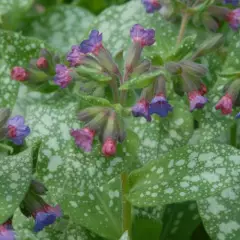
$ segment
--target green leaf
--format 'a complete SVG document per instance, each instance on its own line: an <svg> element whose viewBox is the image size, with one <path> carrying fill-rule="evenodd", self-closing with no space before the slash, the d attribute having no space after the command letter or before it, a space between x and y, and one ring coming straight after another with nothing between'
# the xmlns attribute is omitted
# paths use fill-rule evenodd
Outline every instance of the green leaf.
<svg viewBox="0 0 240 240"><path fill-rule="evenodd" d="M29 149L17 155L1 157L1 161L2 169L0 172L0 179L1 183L0 190L0 213L1 211L0 219L0 223L5 222L8 218L12 216L15 210L23 199L29 187L32 176L32 150L30 147Z"/></svg>
<svg viewBox="0 0 240 240"><path fill-rule="evenodd" d="M180 147L187 143L193 132L193 119L188 107L184 103L173 101L169 101L174 108L172 113L169 113L169 116L165 118L161 118L155 115L151 123L146 122L144 118L136 119L133 125L133 130L139 137L141 141L141 145L139 148L139 152L138 156L142 163L145 163L150 160L159 159L159 157L173 149Z"/></svg>
<svg viewBox="0 0 240 240"><path fill-rule="evenodd" d="M69 132L71 128L80 128L82 124L77 119L78 104L72 102L67 98L50 100L44 104L30 106L27 118L28 123L32 130L32 134L28 140L31 141L40 137L42 140L37 167L37 177L42 180L48 188L50 197L62 206L64 212L70 215L75 222L108 239L116 239L120 238L121 232L121 221L120 198L121 186L119 180L111 181L110 180L120 175L124 170L131 169L132 161L137 159L136 155L137 141L135 141L135 134L130 134L125 142L118 145L117 153L115 157L111 158L102 157L100 144L96 140L92 153L85 153L77 148Z"/></svg>
<svg viewBox="0 0 240 240"><path fill-rule="evenodd" d="M156 79L156 77L162 74L164 75L165 74L163 70L159 69L151 72L144 73L139 76L137 76L125 82L119 89L122 90L135 89L147 87L149 85Z"/></svg>
<svg viewBox="0 0 240 240"><path fill-rule="evenodd" d="M10 70L8 66L4 63L3 62L0 66L0 106L3 107L7 107L12 109L14 107L16 99L18 94L19 84L15 81L11 80L10 75Z"/></svg>
<svg viewBox="0 0 240 240"><path fill-rule="evenodd" d="M188 36L185 38L183 40L179 46L177 46L173 53L168 57L168 59L173 60L181 60L191 52L195 46L196 40L197 35L191 35L193 36Z"/></svg>
<svg viewBox="0 0 240 240"><path fill-rule="evenodd" d="M83 39L86 31L89 27L91 22L94 20L94 16L88 11L82 8L76 6L66 5L60 5L55 7L51 8L42 15L37 19L32 22L28 34L30 35L44 40L52 46L52 47L57 48L63 52L69 51L72 45L79 45Z"/></svg>
<svg viewBox="0 0 240 240"><path fill-rule="evenodd" d="M34 0L2 0L0 4L0 15L2 15L10 12L13 13L13 12L18 10L22 11L26 11L31 5L33 1Z"/></svg>
<svg viewBox="0 0 240 240"><path fill-rule="evenodd" d="M111 52L115 57L121 50L127 50L127 47L130 42L130 31L131 27L135 24L140 24L147 28L154 28L156 31L156 43L152 46L144 48L144 53L150 57L157 52L160 55L165 55L165 53L169 53L174 47L176 42L177 30L174 25L170 23L165 21L161 18L159 13L153 14L147 14L143 5L140 0L133 0L121 6L113 6L107 9L98 16L91 27L93 29L97 29L103 33L103 43Z"/></svg>
<svg viewBox="0 0 240 240"><path fill-rule="evenodd" d="M193 233L196 228L201 222L200 216L199 216L197 208L197 204L194 202L183 202L185 203L172 204L167 206L165 212L165 214L163 220L163 227L160 239L165 240L180 240L178 239L190 240Z"/></svg>
<svg viewBox="0 0 240 240"><path fill-rule="evenodd" d="M208 198L204 199L198 201L198 208L205 228L208 233L213 240L225 240L223 239L232 240L238 240L240 235L240 217L239 219L240 213L240 189L239 184L237 184L226 188L217 194ZM240 156L235 160L239 162Z"/></svg>
<svg viewBox="0 0 240 240"><path fill-rule="evenodd" d="M129 178L131 187L128 199L135 205L140 207L153 206L160 204L172 203L176 202L202 199L222 190L235 182L238 182L239 167L240 151L227 145L207 143L208 144L186 146L172 151L158 159L148 163L141 168L132 172Z"/></svg>
<svg viewBox="0 0 240 240"><path fill-rule="evenodd" d="M22 36L21 34L8 31L6 31L0 30L0 48L1 54L6 63L11 67L16 66L24 66L29 63L30 59L31 59L38 56L41 48L45 48L46 47L43 41L36 39Z"/></svg>

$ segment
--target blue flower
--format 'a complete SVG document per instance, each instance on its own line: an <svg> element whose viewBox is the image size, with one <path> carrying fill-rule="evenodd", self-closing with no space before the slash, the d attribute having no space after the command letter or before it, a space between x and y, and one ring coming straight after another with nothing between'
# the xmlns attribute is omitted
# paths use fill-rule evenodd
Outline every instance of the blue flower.
<svg viewBox="0 0 240 240"><path fill-rule="evenodd" d="M19 145L23 144L24 140L30 133L30 129L28 126L24 125L24 118L21 116L16 116L14 117L9 119L7 123L7 136L14 144Z"/></svg>
<svg viewBox="0 0 240 240"><path fill-rule="evenodd" d="M223 4L232 4L233 6L237 6L239 4L239 0L223 0Z"/></svg>
<svg viewBox="0 0 240 240"><path fill-rule="evenodd" d="M152 13L160 9L161 7L161 5L159 1L157 0L142 0L142 2L145 8L147 13Z"/></svg>
<svg viewBox="0 0 240 240"><path fill-rule="evenodd" d="M95 54L93 55L98 55L99 51L103 46L102 45L102 33L98 33L100 32L97 30L92 30L90 34L88 39L83 41L80 45L80 51L85 54L90 53Z"/></svg>
<svg viewBox="0 0 240 240"><path fill-rule="evenodd" d="M59 205L58 205L55 207L53 207L49 205L45 205L44 208L41 209L37 211L33 215L35 219L35 222L34 231L37 232L41 231L43 229L47 226L51 225L52 224L56 221L56 219L62 216L62 213Z"/></svg>
<svg viewBox="0 0 240 240"><path fill-rule="evenodd" d="M62 88L66 88L70 82L71 82L72 78L70 74L70 69L68 69L65 65L59 64L57 64L56 67L56 74L54 78L54 82Z"/></svg>
<svg viewBox="0 0 240 240"><path fill-rule="evenodd" d="M240 118L240 111L236 116L237 120L238 119Z"/></svg>
<svg viewBox="0 0 240 240"><path fill-rule="evenodd" d="M130 35L134 43L135 42L140 43L141 47L147 46L151 46L155 41L155 30L153 29L144 29L140 24L136 24L131 28L130 33Z"/></svg>
<svg viewBox="0 0 240 240"><path fill-rule="evenodd" d="M144 117L147 121L151 121L151 117L149 113L149 103L143 98L135 104L132 108L132 113L134 117Z"/></svg>
<svg viewBox="0 0 240 240"><path fill-rule="evenodd" d="M172 112L173 108L168 102L163 94L159 94L161 95L156 95L152 100L149 107L149 111L150 115L154 114L158 114L161 117L166 117L168 114L168 112Z"/></svg>

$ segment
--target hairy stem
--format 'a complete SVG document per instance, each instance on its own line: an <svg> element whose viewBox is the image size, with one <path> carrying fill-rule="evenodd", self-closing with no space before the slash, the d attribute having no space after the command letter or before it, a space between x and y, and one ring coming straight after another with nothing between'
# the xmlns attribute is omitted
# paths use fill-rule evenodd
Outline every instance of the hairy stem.
<svg viewBox="0 0 240 240"><path fill-rule="evenodd" d="M119 94L117 80L115 77L109 82L111 88L113 97L114 103L118 103L119 101Z"/></svg>
<svg viewBox="0 0 240 240"><path fill-rule="evenodd" d="M127 90L122 90L120 94L120 102L123 106L124 105L126 100L127 94ZM123 78L121 82L121 84L125 83L128 79L129 75L130 74L126 71Z"/></svg>
<svg viewBox="0 0 240 240"><path fill-rule="evenodd" d="M131 229L132 225L131 218L131 205L127 200L125 197L126 193L127 195L129 190L128 179L128 174L124 172L124 173L121 174L121 178L122 196L122 225L123 233L126 231L128 231L128 235L131 236Z"/></svg>
<svg viewBox="0 0 240 240"><path fill-rule="evenodd" d="M177 40L177 45L180 44L184 36L186 28L188 23L189 17L189 13L185 12L182 17L181 25L180 27L179 34Z"/></svg>

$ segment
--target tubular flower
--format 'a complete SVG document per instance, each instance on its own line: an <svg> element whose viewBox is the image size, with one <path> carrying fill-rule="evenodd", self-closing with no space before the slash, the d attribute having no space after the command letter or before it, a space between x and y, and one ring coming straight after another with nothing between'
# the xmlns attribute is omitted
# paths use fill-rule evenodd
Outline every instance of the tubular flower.
<svg viewBox="0 0 240 240"><path fill-rule="evenodd" d="M92 145L95 134L95 131L94 131L89 128L82 128L84 129L71 130L70 134L71 134L72 137L74 137L76 145L80 148L86 152L90 152L92 149Z"/></svg>
<svg viewBox="0 0 240 240"><path fill-rule="evenodd" d="M69 61L71 67L75 67L81 65L83 61L85 58L85 54L80 51L80 47L76 45L74 45L71 50L68 54L67 57L67 61Z"/></svg>
<svg viewBox="0 0 240 240"><path fill-rule="evenodd" d="M161 117L166 117L168 114L168 112L172 112L173 108L168 102L164 94L157 94L152 100L149 107L149 111L150 115L155 114L159 115Z"/></svg>
<svg viewBox="0 0 240 240"><path fill-rule="evenodd" d="M1 225L0 226L0 240L15 240L15 233L14 233L11 220L10 220L6 222Z"/></svg>
<svg viewBox="0 0 240 240"><path fill-rule="evenodd" d="M20 82L24 81L28 79L28 74L26 70L24 68L16 66L17 67L14 67L11 71L11 77L13 80L20 81Z"/></svg>
<svg viewBox="0 0 240 240"><path fill-rule="evenodd" d="M132 108L132 113L134 117L144 117L147 121L151 121L151 117L149 113L149 102L143 98L135 104Z"/></svg>
<svg viewBox="0 0 240 240"><path fill-rule="evenodd" d="M159 1L157 0L142 0L142 4L143 4L145 8L147 13L152 13L161 9L161 5Z"/></svg>
<svg viewBox="0 0 240 240"><path fill-rule="evenodd" d="M24 124L24 118L21 116L16 116L14 117L9 119L7 123L7 136L14 144L19 145L23 144L24 140L30 133L30 128Z"/></svg>
<svg viewBox="0 0 240 240"><path fill-rule="evenodd" d="M116 141L115 141L111 138L107 138L103 144L102 147L102 152L104 156L109 157L114 156L116 152Z"/></svg>
<svg viewBox="0 0 240 240"><path fill-rule="evenodd" d="M237 9L236 9L228 13L227 18L228 19L226 19L232 29L236 31L239 29L240 25L240 8L239 8Z"/></svg>
<svg viewBox="0 0 240 240"><path fill-rule="evenodd" d="M54 82L62 88L66 88L69 84L71 82L72 78L70 74L70 70L64 65L60 64L57 64L56 67L56 74L54 78Z"/></svg>
<svg viewBox="0 0 240 240"><path fill-rule="evenodd" d="M188 93L188 97L190 104L190 111L193 111L195 109L202 109L204 107L208 100L203 96L201 95L199 91L193 90L195 91L192 91Z"/></svg>

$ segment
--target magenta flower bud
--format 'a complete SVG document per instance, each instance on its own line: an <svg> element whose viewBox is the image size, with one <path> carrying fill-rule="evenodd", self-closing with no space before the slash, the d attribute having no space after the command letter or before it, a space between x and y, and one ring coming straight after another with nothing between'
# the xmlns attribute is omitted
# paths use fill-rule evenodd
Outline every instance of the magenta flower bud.
<svg viewBox="0 0 240 240"><path fill-rule="evenodd" d="M69 84L71 82L72 78L70 74L70 69L68 69L65 65L59 64L57 64L56 67L56 74L54 78L54 82L62 88L66 88Z"/></svg>
<svg viewBox="0 0 240 240"><path fill-rule="evenodd" d="M108 138L108 140L107 138L102 146L102 154L106 157L110 157L115 155L116 153L116 141L111 138Z"/></svg>
<svg viewBox="0 0 240 240"><path fill-rule="evenodd" d="M240 8L236 9L230 12L227 16L227 21L232 29L236 31L237 31L240 26Z"/></svg>
<svg viewBox="0 0 240 240"><path fill-rule="evenodd" d="M94 137L96 132L95 131L88 128L82 128L84 129L71 130L70 134L71 134L72 137L74 137L76 145L84 151L86 152L90 152L92 149L92 145Z"/></svg>
<svg viewBox="0 0 240 240"><path fill-rule="evenodd" d="M195 109L202 109L205 105L207 103L208 99L202 96L199 91L194 90L194 91L189 92L188 94L188 98L190 102L190 111L193 111Z"/></svg>
<svg viewBox="0 0 240 240"><path fill-rule="evenodd" d="M97 30L92 30L90 34L88 39L83 41L80 45L80 52L85 53L83 54L91 53L95 55L99 55L98 54L100 50L103 46L102 45L102 33L98 33L100 32Z"/></svg>
<svg viewBox="0 0 240 240"><path fill-rule="evenodd" d="M155 42L155 30L153 29L144 29L140 24L136 24L131 28L130 33L130 35L134 43L138 43L142 46L140 47L150 46L154 44Z"/></svg>
<svg viewBox="0 0 240 240"><path fill-rule="evenodd" d="M43 70L48 68L48 62L46 58L42 57L41 57L37 60L36 65L38 68Z"/></svg>
<svg viewBox="0 0 240 240"><path fill-rule="evenodd" d="M204 96L207 92L208 92L207 87L204 83L201 83L200 86L199 91L200 95Z"/></svg>
<svg viewBox="0 0 240 240"><path fill-rule="evenodd" d="M9 220L4 223L0 225L0 240L15 240L15 234L13 230L12 223L12 222L13 221Z"/></svg>
<svg viewBox="0 0 240 240"><path fill-rule="evenodd" d="M75 67L81 65L86 57L86 55L80 51L80 47L76 45L74 45L71 50L68 54L67 56L67 60L70 64L71 67Z"/></svg>
<svg viewBox="0 0 240 240"><path fill-rule="evenodd" d="M216 107L215 105L216 110L221 110L221 111L223 115L227 115L232 113L233 101L233 97L227 93L226 92L225 96L222 97L216 105Z"/></svg>
<svg viewBox="0 0 240 240"><path fill-rule="evenodd" d="M59 205L53 207L47 204L45 204L41 207L43 208L38 209L34 212L32 214L33 218L34 216L35 222L34 231L37 232L41 231L42 230L47 226L51 225L52 224L56 221L56 219L62 216L62 213Z"/></svg>
<svg viewBox="0 0 240 240"><path fill-rule="evenodd" d="M159 1L157 0L142 0L142 2L145 8L147 13L152 13L159 10L161 7L161 5Z"/></svg>
<svg viewBox="0 0 240 240"><path fill-rule="evenodd" d="M132 113L134 117L143 117L148 121L150 122L151 121L151 117L149 111L149 102L145 99L143 98L135 104L132 108Z"/></svg>
<svg viewBox="0 0 240 240"><path fill-rule="evenodd" d="M28 73L24 68L16 66L17 67L14 67L11 71L11 78L14 80L19 81L21 81L19 82L24 81L28 79Z"/></svg>
<svg viewBox="0 0 240 240"><path fill-rule="evenodd" d="M166 117L168 114L168 112L172 112L173 108L168 102L164 94L160 93L161 94L156 95L152 100L149 106L149 113L150 115L155 114L159 115L161 117Z"/></svg>
<svg viewBox="0 0 240 240"><path fill-rule="evenodd" d="M14 144L18 145L22 145L24 141L24 140L30 133L30 128L24 124L24 118L21 116L16 116L14 117L9 119L7 123L7 135L8 139L10 139Z"/></svg>

